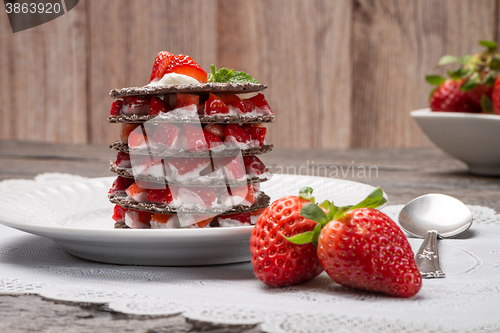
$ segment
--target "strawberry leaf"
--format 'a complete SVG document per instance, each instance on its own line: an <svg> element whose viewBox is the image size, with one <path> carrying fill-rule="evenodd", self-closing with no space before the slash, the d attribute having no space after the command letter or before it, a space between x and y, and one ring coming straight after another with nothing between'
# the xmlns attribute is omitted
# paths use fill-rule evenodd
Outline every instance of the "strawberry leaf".
<svg viewBox="0 0 500 333"><path fill-rule="evenodd" d="M480 73L474 72L469 78L469 79L462 84L460 88L460 90L465 91L470 91L477 87L477 86L481 81L479 74Z"/></svg>
<svg viewBox="0 0 500 333"><path fill-rule="evenodd" d="M251 77L251 76L245 73L240 71L236 71L233 69L221 68L216 71L216 67L213 63L210 67L211 69L211 73L208 77L208 82L227 83L254 83L258 84L259 82Z"/></svg>
<svg viewBox="0 0 500 333"><path fill-rule="evenodd" d="M493 105L492 99L490 98L486 95L482 95L481 98L481 107L483 112L490 114L494 114Z"/></svg>
<svg viewBox="0 0 500 333"><path fill-rule="evenodd" d="M308 203L302 207L300 214L301 216L317 222L322 225L325 225L330 221L325 213L320 207L315 204L311 202L312 203Z"/></svg>
<svg viewBox="0 0 500 333"><path fill-rule="evenodd" d="M334 217L335 220L339 219L345 215L348 211L350 211L353 206L351 205L347 205L349 206L345 206L338 208L338 209Z"/></svg>
<svg viewBox="0 0 500 333"><path fill-rule="evenodd" d="M299 190L299 197L310 201L313 203L315 203L315 199L312 195L313 189L309 187L304 187Z"/></svg>
<svg viewBox="0 0 500 333"><path fill-rule="evenodd" d="M494 70L499 70L500 68L500 56L498 55L494 55L490 62L489 67Z"/></svg>
<svg viewBox="0 0 500 333"><path fill-rule="evenodd" d="M493 74L490 71L485 77L482 82L481 84L488 86L493 86L495 82L495 78Z"/></svg>
<svg viewBox="0 0 500 333"><path fill-rule="evenodd" d="M375 208L380 206L387 202L387 200L383 197L383 193L382 188L378 187L368 195L363 201L352 207L352 210L359 208Z"/></svg>
<svg viewBox="0 0 500 333"><path fill-rule="evenodd" d="M308 232L301 233L289 238L282 234L283 237L287 240L295 244L301 245L304 244L311 243L311 242L317 245L317 241L321 230L321 225L317 224L313 231L306 231Z"/></svg>
<svg viewBox="0 0 500 333"><path fill-rule="evenodd" d="M454 56L446 55L439 60L438 65L439 66L441 66L452 63L461 63L461 59L458 58Z"/></svg>
<svg viewBox="0 0 500 333"><path fill-rule="evenodd" d="M330 210L330 206L332 203L330 201L326 200L324 201L320 204L318 205L321 207L328 210L329 208Z"/></svg>
<svg viewBox="0 0 500 333"><path fill-rule="evenodd" d="M488 52L493 53L495 52L497 47L497 43L492 41L484 40L482 40L478 43L481 45L487 48L488 50Z"/></svg>
<svg viewBox="0 0 500 333"><path fill-rule="evenodd" d="M339 207L335 206L332 201L328 210L327 217L329 221L333 220L339 209Z"/></svg>
<svg viewBox="0 0 500 333"><path fill-rule="evenodd" d="M431 84L434 85L439 85L445 82L446 79L443 77L436 75L427 75L426 77L426 81Z"/></svg>

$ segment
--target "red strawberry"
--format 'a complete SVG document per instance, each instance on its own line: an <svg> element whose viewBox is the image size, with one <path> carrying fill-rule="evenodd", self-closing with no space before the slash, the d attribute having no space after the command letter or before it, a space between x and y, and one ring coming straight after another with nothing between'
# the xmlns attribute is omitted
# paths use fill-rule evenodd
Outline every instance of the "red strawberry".
<svg viewBox="0 0 500 333"><path fill-rule="evenodd" d="M181 93L177 93L176 98L177 102L176 107L177 108L185 107L191 105L195 105L197 108L199 104L199 95Z"/></svg>
<svg viewBox="0 0 500 333"><path fill-rule="evenodd" d="M111 108L110 113L111 116L116 115L120 115L122 109L123 103L123 101L121 100L115 100L112 104Z"/></svg>
<svg viewBox="0 0 500 333"><path fill-rule="evenodd" d="M157 78L160 79L167 73L175 73L184 75L189 76L195 79L201 83L207 82L207 73L190 57L182 54L178 55L174 55L168 52L162 51L156 56L151 75L150 82Z"/></svg>
<svg viewBox="0 0 500 333"><path fill-rule="evenodd" d="M210 158L202 158L198 157L193 158L181 157L173 157L168 160L168 163L174 167L177 171L178 175L184 175L195 170L200 170L200 173L203 169L211 167Z"/></svg>
<svg viewBox="0 0 500 333"><path fill-rule="evenodd" d="M151 142L163 145L170 148L174 147L179 137L179 133L181 132L181 128L172 124L168 123L159 123L156 127L151 138Z"/></svg>
<svg viewBox="0 0 500 333"><path fill-rule="evenodd" d="M117 155L117 157L115 163L118 167L127 168L131 168L130 154L122 152L118 152Z"/></svg>
<svg viewBox="0 0 500 333"><path fill-rule="evenodd" d="M314 221L300 216L301 208L311 201L303 197L287 196L273 202L262 214L257 221L253 229L250 240L251 259L255 274L259 280L270 286L276 287L289 286L307 281L319 275L323 270L318 259L315 246L311 243L301 245L293 244L286 240L284 236L290 237L304 232L313 231L318 224Z"/></svg>
<svg viewBox="0 0 500 333"><path fill-rule="evenodd" d="M168 187L165 189L149 189L147 195L147 201L158 203L170 204L172 201L172 196L171 192Z"/></svg>
<svg viewBox="0 0 500 333"><path fill-rule="evenodd" d="M134 183L134 179L121 177L122 176L118 176L113 183L111 188L108 193L108 194L112 195L124 193L124 192L130 185Z"/></svg>
<svg viewBox="0 0 500 333"><path fill-rule="evenodd" d="M204 130L205 130L215 135L221 139L222 140L224 140L225 126L220 124L210 124L212 123L205 125Z"/></svg>
<svg viewBox="0 0 500 333"><path fill-rule="evenodd" d="M316 220L319 224L313 233L300 235L289 239L293 243L304 244L310 241L317 244L317 253L321 264L329 276L336 282L346 287L376 292L380 292L399 297L411 297L419 291L422 285L422 278L414 260L414 255L406 237L396 223L383 213L374 209L386 202L381 189L377 188L363 201L357 205L338 208L328 201L323 202L321 206L330 208L327 214L318 206L312 203L302 207L301 216Z"/></svg>
<svg viewBox="0 0 500 333"><path fill-rule="evenodd" d="M229 113L229 109L227 105L218 97L210 92L208 100L205 103L204 114L208 115L221 114L225 114Z"/></svg>
<svg viewBox="0 0 500 333"><path fill-rule="evenodd" d="M481 108L481 100L483 95L484 95L491 99L492 97L493 87L488 85L478 84L475 88L469 91L467 91L467 96L470 101L471 102L478 107Z"/></svg>
<svg viewBox="0 0 500 333"><path fill-rule="evenodd" d="M248 99L249 102L253 103L257 109L257 113L267 115L273 114L273 112L263 94L260 93Z"/></svg>
<svg viewBox="0 0 500 333"><path fill-rule="evenodd" d="M114 221L119 222L124 222L125 220L125 213L127 212L127 208L124 208L118 205L115 205L114 210L113 216L112 217Z"/></svg>
<svg viewBox="0 0 500 333"><path fill-rule="evenodd" d="M500 75L496 80L494 86L492 94L493 110L493 111L495 114L500 115Z"/></svg>
<svg viewBox="0 0 500 333"><path fill-rule="evenodd" d="M248 143L251 139L247 132L240 126L236 124L227 124L225 130L225 138L224 142L233 142Z"/></svg>
<svg viewBox="0 0 500 333"><path fill-rule="evenodd" d="M266 168L263 162L257 157L253 155L251 156L243 156L243 159L246 173L252 176L256 175L260 175L264 173L266 169Z"/></svg>
<svg viewBox="0 0 500 333"><path fill-rule="evenodd" d="M192 187L182 187L172 186L170 188L172 192L173 198L177 199L178 201L182 201L182 205L186 205L186 200L190 204L197 204L201 205L205 208L210 208L217 199L214 189L207 187L198 187L200 188Z"/></svg>
<svg viewBox="0 0 500 333"><path fill-rule="evenodd" d="M341 218L328 223L321 231L318 241L318 256L322 265L330 277L336 282L346 287L378 292L400 297L410 297L414 295L421 289L422 279L414 260L414 255L406 237L398 226L388 217L380 211L370 208L360 208L349 212Z"/></svg>
<svg viewBox="0 0 500 333"><path fill-rule="evenodd" d="M124 98L123 103L122 113L125 114L129 115L133 114L142 115L147 115L149 111L149 107L150 99L149 97L131 96Z"/></svg>
<svg viewBox="0 0 500 333"><path fill-rule="evenodd" d="M155 96L153 96L150 101L148 114L151 115L158 115L161 113L165 113L169 111L168 106L164 101L159 98Z"/></svg>
<svg viewBox="0 0 500 333"><path fill-rule="evenodd" d="M432 111L444 111L465 112L474 113L481 112L481 108L473 104L469 99L466 92L461 90L460 87L464 80L456 80L448 79L438 86L433 92L430 99L430 106Z"/></svg>
<svg viewBox="0 0 500 333"><path fill-rule="evenodd" d="M158 53L158 54L155 58L150 78L150 83L153 79L157 78L161 79L166 71L167 68L171 61L171 58L175 55L167 51L162 51Z"/></svg>
<svg viewBox="0 0 500 333"><path fill-rule="evenodd" d="M241 127L248 133L248 134L252 140L255 140L259 142L260 147L264 145L265 137L267 130L268 129L261 124L246 124Z"/></svg>

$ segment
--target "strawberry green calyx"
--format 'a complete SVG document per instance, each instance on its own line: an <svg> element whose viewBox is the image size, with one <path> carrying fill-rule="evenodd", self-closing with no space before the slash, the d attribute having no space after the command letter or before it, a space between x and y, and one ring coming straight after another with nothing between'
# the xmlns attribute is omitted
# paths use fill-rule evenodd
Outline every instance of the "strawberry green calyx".
<svg viewBox="0 0 500 333"><path fill-rule="evenodd" d="M299 190L299 197L307 200L312 202L313 203L315 202L315 198L312 195L313 189L309 187L304 187Z"/></svg>
<svg viewBox="0 0 500 333"><path fill-rule="evenodd" d="M213 64L210 66L211 72L208 76L208 82L225 83L252 83L259 84L259 82L251 77L251 76L241 71L236 71L233 69L221 68L218 70L216 70L216 66Z"/></svg>
<svg viewBox="0 0 500 333"><path fill-rule="evenodd" d="M299 234L289 238L285 237L289 241L295 244L301 244L312 243L317 246L318 238L322 228L328 223L333 220L339 220L347 213L356 209L363 208L371 208L373 209L381 206L388 201L383 196L382 188L378 187L373 191L361 202L355 205L350 205L339 207L335 206L333 202L326 200L319 205L315 204L314 201L303 206L300 214L301 216L314 221L318 223L313 231L310 231ZM324 210L327 210L326 214Z"/></svg>

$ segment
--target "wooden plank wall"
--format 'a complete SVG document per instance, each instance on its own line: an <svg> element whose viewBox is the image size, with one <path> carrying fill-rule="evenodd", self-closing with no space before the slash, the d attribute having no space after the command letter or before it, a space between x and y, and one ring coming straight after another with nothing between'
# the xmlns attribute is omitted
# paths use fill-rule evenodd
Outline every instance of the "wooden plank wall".
<svg viewBox="0 0 500 333"><path fill-rule="evenodd" d="M114 88L147 84L154 56L161 50L189 54L206 69L212 64L247 71L269 87L265 94L278 117L269 130L269 141L282 148L415 147L431 145L409 116L409 111L426 106L430 88L424 81L424 74L438 72L434 66L441 55L479 52L478 39L499 39L499 0L164 0L81 0L74 9L56 20L16 34L11 33L6 13L0 13L0 139L76 143L109 143L117 138L119 126L107 124L106 119L111 101L107 93Z"/></svg>

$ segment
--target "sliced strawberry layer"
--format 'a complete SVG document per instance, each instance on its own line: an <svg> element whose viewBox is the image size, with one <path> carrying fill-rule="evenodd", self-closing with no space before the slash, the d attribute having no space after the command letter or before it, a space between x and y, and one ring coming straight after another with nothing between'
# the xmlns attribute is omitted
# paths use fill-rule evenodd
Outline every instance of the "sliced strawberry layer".
<svg viewBox="0 0 500 333"><path fill-rule="evenodd" d="M165 189L149 189L147 195L147 201L158 203L170 204L172 201L172 194L169 188L168 187Z"/></svg>
<svg viewBox="0 0 500 333"><path fill-rule="evenodd" d="M143 128L138 128L133 131L130 134L128 138L128 144L130 148L138 148L142 147L147 146L147 136L143 134L142 129Z"/></svg>
<svg viewBox="0 0 500 333"><path fill-rule="evenodd" d="M178 222L177 215L173 214L161 214L157 213L157 214L152 215L150 222L151 226L151 228L158 229L170 229L177 228L179 227Z"/></svg>
<svg viewBox="0 0 500 333"><path fill-rule="evenodd" d="M258 108L258 113L266 115L274 114L263 94L260 93L246 100L252 103Z"/></svg>
<svg viewBox="0 0 500 333"><path fill-rule="evenodd" d="M250 137L253 140L259 141L259 145L261 148L264 144L265 138L267 132L267 128L262 126L256 126L252 124L247 124L242 126L242 127ZM259 125L261 124L256 124Z"/></svg>
<svg viewBox="0 0 500 333"><path fill-rule="evenodd" d="M198 171L198 176L200 171L211 166L210 159L208 158L194 158L176 157L168 159L168 163L172 166L177 170L178 175L185 175L196 170Z"/></svg>
<svg viewBox="0 0 500 333"><path fill-rule="evenodd" d="M233 139L237 142L244 143L248 143L251 139L247 132L240 126L236 124L227 124L225 130L225 142L232 142Z"/></svg>
<svg viewBox="0 0 500 333"><path fill-rule="evenodd" d="M158 115L161 113L165 113L169 111L171 111L170 110L164 101L159 98L155 96L153 96L150 101L148 114L151 115Z"/></svg>
<svg viewBox="0 0 500 333"><path fill-rule="evenodd" d="M181 131L181 127L168 123L159 123L154 131L151 141L153 143L160 144L170 148L174 147L179 137Z"/></svg>
<svg viewBox="0 0 500 333"><path fill-rule="evenodd" d="M239 213L220 216L219 215L218 219L221 226L225 226L225 220L228 220L237 221L244 225L250 225L251 223L251 212L245 212L243 213ZM235 226L231 224L227 226Z"/></svg>
<svg viewBox="0 0 500 333"><path fill-rule="evenodd" d="M227 105L228 105L233 102L242 100L235 94L233 93L218 93L217 96Z"/></svg>
<svg viewBox="0 0 500 333"><path fill-rule="evenodd" d="M177 93L176 98L176 108L180 108L185 107L191 105L195 105L197 108L199 105L199 99L200 99L199 95L181 93Z"/></svg>
<svg viewBox="0 0 500 333"><path fill-rule="evenodd" d="M128 209L125 216L125 224L131 228L132 229L137 229L150 228L150 221L153 214L148 212L140 211L132 209Z"/></svg>
<svg viewBox="0 0 500 333"><path fill-rule="evenodd" d="M113 183L111 188L108 193L108 194L112 195L117 193L118 192L122 192L126 190L130 185L134 183L134 179L121 177L122 176L118 176Z"/></svg>
<svg viewBox="0 0 500 333"><path fill-rule="evenodd" d="M218 97L212 93L210 91L208 100L205 103L204 114L208 115L221 114L225 114L229 113L229 109L227 105Z"/></svg>
<svg viewBox="0 0 500 333"><path fill-rule="evenodd" d="M140 186L136 183L134 183L128 187L125 191L129 197L136 201L137 202L143 202L147 200L147 195L148 191L147 189Z"/></svg>
<svg viewBox="0 0 500 333"><path fill-rule="evenodd" d="M123 104L122 113L125 114L129 115L133 114L140 115L147 115L149 111L149 107L150 99L149 97L128 96L123 99Z"/></svg>
<svg viewBox="0 0 500 333"><path fill-rule="evenodd" d="M205 138L205 136L202 128L198 125L189 124L185 124L184 129L184 134L187 140L188 150L195 152L196 151L206 151L209 147Z"/></svg>
<svg viewBox="0 0 500 333"><path fill-rule="evenodd" d="M237 157L213 157L214 170L223 169L225 178L237 180L243 178L245 175L245 170L244 163L241 157L237 155Z"/></svg>
<svg viewBox="0 0 500 333"><path fill-rule="evenodd" d="M243 156L243 159L246 173L252 176L256 175L260 175L264 173L266 168L264 164L258 157L254 156Z"/></svg>
<svg viewBox="0 0 500 333"><path fill-rule="evenodd" d="M130 155L127 153L122 152L118 152L117 155L117 157L115 163L118 167L126 168L130 168L131 166Z"/></svg>
<svg viewBox="0 0 500 333"><path fill-rule="evenodd" d="M246 201L251 204L255 202L256 200L256 195L254 191L254 189L252 185L248 185L247 187L228 187L228 191L231 196L236 197L240 197L244 199Z"/></svg>
<svg viewBox="0 0 500 333"><path fill-rule="evenodd" d="M251 101L247 100L238 100L240 101L235 101L229 104L231 106L238 109L239 111L243 113L247 113L252 112L255 108L254 104Z"/></svg>
<svg viewBox="0 0 500 333"><path fill-rule="evenodd" d="M136 124L126 123L127 124L122 124L122 127L120 135L120 141L123 143L127 144L130 133L139 126L140 126L140 124Z"/></svg>
<svg viewBox="0 0 500 333"><path fill-rule="evenodd" d="M112 103L110 113L111 116L116 115L120 115L122 109L123 103L123 101L121 100L116 100Z"/></svg>
<svg viewBox="0 0 500 333"><path fill-rule="evenodd" d="M201 220L201 221L195 223L194 225L195 225L199 228L203 228L209 226L209 224L213 221L214 217L209 217L209 218ZM200 219L205 217L203 216L194 216L195 220L199 220Z"/></svg>
<svg viewBox="0 0 500 333"><path fill-rule="evenodd" d="M206 126L205 124L204 130L208 131L222 140L224 140L225 134L225 126L220 124L207 124Z"/></svg>
<svg viewBox="0 0 500 333"><path fill-rule="evenodd" d="M125 214L127 211L127 209L122 207L118 205L115 205L114 210L113 216L112 217L114 221L119 222L124 222L125 220Z"/></svg>

